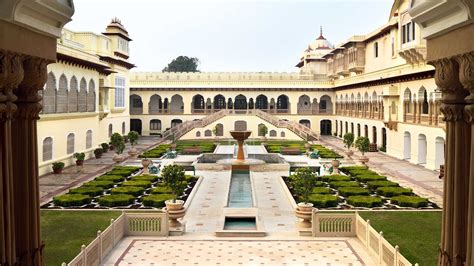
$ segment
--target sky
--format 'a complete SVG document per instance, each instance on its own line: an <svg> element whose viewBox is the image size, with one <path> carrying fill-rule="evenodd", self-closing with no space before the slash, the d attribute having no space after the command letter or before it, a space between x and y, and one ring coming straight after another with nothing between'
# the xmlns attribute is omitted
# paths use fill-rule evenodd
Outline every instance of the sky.
<svg viewBox="0 0 474 266"><path fill-rule="evenodd" d="M130 44L130 61L138 66L132 71L160 71L174 58L181 55L196 57L200 60L199 70L206 72L260 72L297 72L295 67L303 50L319 36L320 25L324 35L332 44L338 44L352 36L370 33L388 21L392 0L215 0L74 0L75 13L71 22L65 27L75 31L91 31L97 33L104 32L107 25L114 16L119 18L133 40Z"/></svg>

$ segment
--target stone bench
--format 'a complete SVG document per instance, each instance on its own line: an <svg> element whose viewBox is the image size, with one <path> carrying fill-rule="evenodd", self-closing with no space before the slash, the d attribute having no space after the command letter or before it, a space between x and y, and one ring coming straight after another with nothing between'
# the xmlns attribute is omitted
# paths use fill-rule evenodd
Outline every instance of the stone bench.
<svg viewBox="0 0 474 266"><path fill-rule="evenodd" d="M281 154L286 155L300 155L301 153L301 152L300 148L294 147L282 147L281 150Z"/></svg>

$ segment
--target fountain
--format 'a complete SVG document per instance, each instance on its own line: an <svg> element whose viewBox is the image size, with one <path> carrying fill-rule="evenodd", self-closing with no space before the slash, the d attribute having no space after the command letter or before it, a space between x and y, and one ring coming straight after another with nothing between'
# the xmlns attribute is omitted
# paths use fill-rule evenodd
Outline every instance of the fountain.
<svg viewBox="0 0 474 266"><path fill-rule="evenodd" d="M252 132L250 131L230 131L231 136L237 141L238 145L237 161L239 161L243 162L245 159L244 153L243 146L244 141L250 136Z"/></svg>

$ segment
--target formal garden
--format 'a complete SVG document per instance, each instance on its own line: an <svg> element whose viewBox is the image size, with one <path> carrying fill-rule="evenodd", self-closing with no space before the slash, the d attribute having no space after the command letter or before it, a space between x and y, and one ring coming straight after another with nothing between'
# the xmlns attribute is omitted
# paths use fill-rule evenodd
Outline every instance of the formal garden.
<svg viewBox="0 0 474 266"><path fill-rule="evenodd" d="M198 140L179 140L174 143L168 144L161 144L158 146L143 153L138 157L143 158L160 158L168 152L174 149L178 154L191 155L195 155L203 153L211 153L215 150L216 146L216 142L212 141Z"/></svg>

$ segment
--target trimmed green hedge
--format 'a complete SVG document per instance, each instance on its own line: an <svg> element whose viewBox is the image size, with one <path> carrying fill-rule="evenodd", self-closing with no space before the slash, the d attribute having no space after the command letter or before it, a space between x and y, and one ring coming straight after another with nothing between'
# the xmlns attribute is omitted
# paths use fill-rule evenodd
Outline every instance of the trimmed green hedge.
<svg viewBox="0 0 474 266"><path fill-rule="evenodd" d="M96 180L92 180L94 181L90 181L83 184L82 186L93 187L100 187L106 189L113 187L115 183L112 181L105 181L107 180L102 181Z"/></svg>
<svg viewBox="0 0 474 266"><path fill-rule="evenodd" d="M372 189L374 190L380 187L398 187L399 185L400 184L390 181L371 181L367 182L368 189Z"/></svg>
<svg viewBox="0 0 474 266"><path fill-rule="evenodd" d="M125 187L131 186L136 187L138 187L147 188L151 186L151 182L149 181L139 180L141 181L135 181L131 180L133 181L127 181L122 183L121 185Z"/></svg>
<svg viewBox="0 0 474 266"><path fill-rule="evenodd" d="M193 182L198 180L198 177L197 176L189 175L185 175L185 180L188 182Z"/></svg>
<svg viewBox="0 0 474 266"><path fill-rule="evenodd" d="M140 187L128 186L124 186L126 187L121 187L113 188L111 191L112 194L127 194L132 195L136 197L143 195L144 190L145 192L144 188Z"/></svg>
<svg viewBox="0 0 474 266"><path fill-rule="evenodd" d="M382 206L383 203L381 199L377 197L367 196L351 196L347 198L347 203L355 207L365 207L370 208L375 207Z"/></svg>
<svg viewBox="0 0 474 266"><path fill-rule="evenodd" d="M316 187L321 187L325 185L325 183L321 181L316 181L315 184Z"/></svg>
<svg viewBox="0 0 474 266"><path fill-rule="evenodd" d="M111 181L115 183L123 181L125 178L123 176L119 175L103 175L96 178L95 179L95 180L100 181Z"/></svg>
<svg viewBox="0 0 474 266"><path fill-rule="evenodd" d="M123 206L127 206L133 203L135 199L135 197L131 195L127 194L115 194L111 195L107 195L100 198L99 199L99 204L102 206L112 207Z"/></svg>
<svg viewBox="0 0 474 266"><path fill-rule="evenodd" d="M334 158L338 159L341 158L345 158L333 150L332 150L325 147L325 146L318 144L311 146L314 151L314 149L317 150L319 152L319 156L322 158L328 158L326 159Z"/></svg>
<svg viewBox="0 0 474 266"><path fill-rule="evenodd" d="M125 169L121 170L123 169L115 169L113 170L112 170L106 173L106 175L116 175L124 177L128 177L129 176L136 171L127 170Z"/></svg>
<svg viewBox="0 0 474 266"><path fill-rule="evenodd" d="M156 188L154 188L149 192L152 194L172 194L172 189L167 186L163 184L158 184Z"/></svg>
<svg viewBox="0 0 474 266"><path fill-rule="evenodd" d="M309 202L313 203L314 207L318 208L322 208L335 207L338 205L338 197L333 195L312 194L310 194L309 198Z"/></svg>
<svg viewBox="0 0 474 266"><path fill-rule="evenodd" d="M355 181L334 181L329 183L330 187L336 188L349 187L360 187L360 183Z"/></svg>
<svg viewBox="0 0 474 266"><path fill-rule="evenodd" d="M324 187L314 187L311 193L312 194L332 194L332 192L330 188Z"/></svg>
<svg viewBox="0 0 474 266"><path fill-rule="evenodd" d="M141 158L145 158L143 157L150 158L159 158L163 156L170 148L170 144L162 144L155 148L147 151L138 156Z"/></svg>
<svg viewBox="0 0 474 266"><path fill-rule="evenodd" d="M336 174L334 175L329 175L321 176L322 181L328 182L339 181L349 181L352 179L348 176L342 175L338 175Z"/></svg>
<svg viewBox="0 0 474 266"><path fill-rule="evenodd" d="M166 200L170 200L173 199L174 196L171 194L156 194L148 196L142 198L142 202L144 206L150 207L161 208L166 206L165 203Z"/></svg>
<svg viewBox="0 0 474 266"><path fill-rule="evenodd" d="M417 196L409 196L401 195L403 196L398 196L391 198L391 203L398 205L401 207L414 207L412 208L426 207L429 203L428 199Z"/></svg>
<svg viewBox="0 0 474 266"><path fill-rule="evenodd" d="M81 186L81 187L70 189L69 193L72 194L80 194L87 195L91 197L94 197L103 194L103 188L99 187L85 186Z"/></svg>
<svg viewBox="0 0 474 266"><path fill-rule="evenodd" d="M373 175L360 175L355 178L360 182L364 182L377 181L382 181L388 179L384 176L381 176L377 174Z"/></svg>
<svg viewBox="0 0 474 266"><path fill-rule="evenodd" d="M366 166L345 166L338 168L344 172L349 173L351 172L349 171L360 170L366 170L369 168Z"/></svg>
<svg viewBox="0 0 474 266"><path fill-rule="evenodd" d="M368 195L370 194L368 189L360 187L342 187L338 189L340 195L347 197L355 195Z"/></svg>
<svg viewBox="0 0 474 266"><path fill-rule="evenodd" d="M152 175L137 175L139 176L134 176L130 179L133 181L145 181L156 182L158 180L158 176Z"/></svg>
<svg viewBox="0 0 474 266"><path fill-rule="evenodd" d="M87 204L89 204L92 200L90 196L81 194L66 194L64 195L58 196L53 198L53 201L56 206L68 207L75 206L81 206Z"/></svg>
<svg viewBox="0 0 474 266"><path fill-rule="evenodd" d="M380 187L376 189L377 194L387 197L390 197L402 195L411 195L412 193L412 189L405 188L399 187Z"/></svg>

